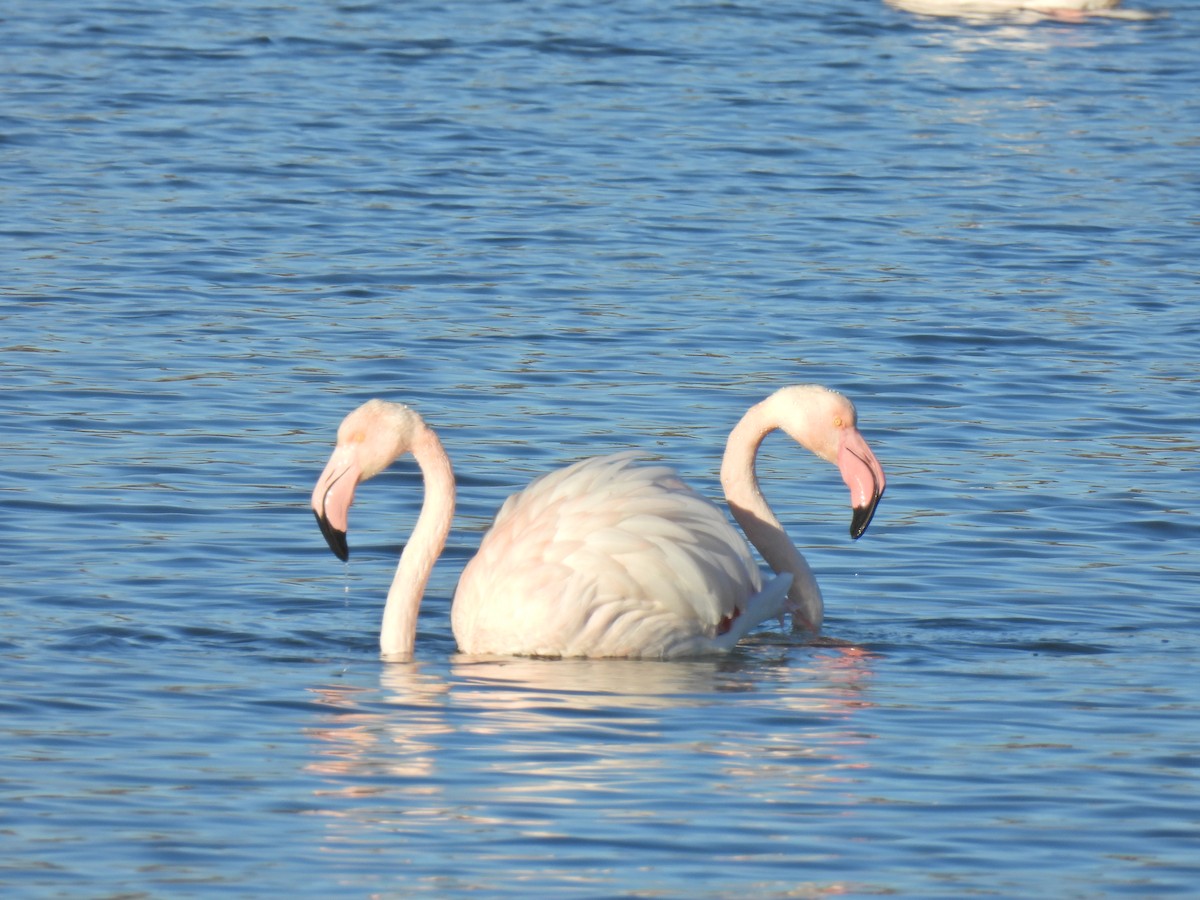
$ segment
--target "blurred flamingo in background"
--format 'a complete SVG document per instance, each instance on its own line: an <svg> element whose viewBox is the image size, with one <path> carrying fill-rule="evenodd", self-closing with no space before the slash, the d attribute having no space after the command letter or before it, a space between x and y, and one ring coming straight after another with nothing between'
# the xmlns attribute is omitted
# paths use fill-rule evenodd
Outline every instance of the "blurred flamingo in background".
<svg viewBox="0 0 1200 900"><path fill-rule="evenodd" d="M884 0L891 6L917 14L935 16L954 16L970 18L984 18L1011 15L1023 15L1034 18L1046 18L1069 22L1080 22L1091 16L1137 20L1153 18L1152 14L1141 11L1116 9L1122 0Z"/></svg>

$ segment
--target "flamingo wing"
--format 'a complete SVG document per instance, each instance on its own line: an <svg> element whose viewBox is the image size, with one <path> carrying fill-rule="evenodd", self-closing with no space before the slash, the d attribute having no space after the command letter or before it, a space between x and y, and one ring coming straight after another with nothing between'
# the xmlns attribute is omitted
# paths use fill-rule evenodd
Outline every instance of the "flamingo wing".
<svg viewBox="0 0 1200 900"><path fill-rule="evenodd" d="M560 656L671 657L725 648L749 626L738 619L762 590L762 577L747 545L717 506L684 483L671 467L638 464L634 452L589 459L544 476L506 501L476 555L463 572L455 597L451 621L461 650L468 653ZM768 598L755 603L755 615L788 586L773 581Z"/></svg>

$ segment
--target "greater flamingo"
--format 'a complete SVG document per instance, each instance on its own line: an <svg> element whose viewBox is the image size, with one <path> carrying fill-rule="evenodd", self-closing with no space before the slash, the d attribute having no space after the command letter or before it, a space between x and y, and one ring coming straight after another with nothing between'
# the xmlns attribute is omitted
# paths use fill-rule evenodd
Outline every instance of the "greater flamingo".
<svg viewBox="0 0 1200 900"><path fill-rule="evenodd" d="M924 15L974 17L982 18L1018 14L1024 14L1073 22L1082 21L1089 16L1102 16L1111 18L1140 19L1153 18L1150 14L1138 11L1116 9L1122 0L884 0L890 5L906 11Z"/></svg>
<svg viewBox="0 0 1200 900"><path fill-rule="evenodd" d="M462 653L491 655L670 658L725 652L760 622L791 612L794 629L819 632L824 610L814 574L768 506L759 489L754 462L765 435L779 428L821 458L837 464L850 491L854 513L850 531L855 539L866 530L885 487L884 472L858 429L854 405L843 395L818 385L783 387L747 412L729 436L720 476L732 514L777 575L764 583L750 549L718 507L688 486L667 466L638 464L632 451L588 459L541 477L506 501L459 581L451 611L453 633ZM445 545L454 513L455 485L450 461L434 431L409 406L375 399L349 414L339 427L336 446L312 493L312 507L330 548L342 560L349 558L346 536L349 509L357 484L379 473L404 452L412 452L425 480L425 500L387 596L380 639L382 653L391 658L412 656L419 605L432 567Z"/></svg>

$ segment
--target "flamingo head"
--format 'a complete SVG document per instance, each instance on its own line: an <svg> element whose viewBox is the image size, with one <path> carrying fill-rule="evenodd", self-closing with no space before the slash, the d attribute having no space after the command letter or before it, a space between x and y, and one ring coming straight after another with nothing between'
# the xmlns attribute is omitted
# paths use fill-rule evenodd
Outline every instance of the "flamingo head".
<svg viewBox="0 0 1200 900"><path fill-rule="evenodd" d="M857 427L857 414L854 404L839 392L817 385L799 385L781 389L770 400L778 405L776 413L784 431L795 440L826 461L836 464L850 492L853 512L850 533L853 539L861 537L870 523L886 486L883 469Z"/></svg>
<svg viewBox="0 0 1200 900"><path fill-rule="evenodd" d="M404 453L409 451L424 425L419 415L405 405L373 398L345 417L338 430L336 445L312 492L311 506L330 549L343 561L348 559L349 551L346 537L349 510L358 484L378 474Z"/></svg>

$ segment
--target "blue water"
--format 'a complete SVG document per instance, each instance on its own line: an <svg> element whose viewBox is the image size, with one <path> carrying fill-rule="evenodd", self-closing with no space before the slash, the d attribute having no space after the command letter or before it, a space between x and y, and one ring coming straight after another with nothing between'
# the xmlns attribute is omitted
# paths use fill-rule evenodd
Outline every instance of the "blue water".
<svg viewBox="0 0 1200 900"><path fill-rule="evenodd" d="M1200 417L1199 6L1162 0L1159 19L1062 24L920 19L869 0L764 3L152 3L10 2L0 12L0 413L0 579L0 889L6 897L368 897L1195 896L1200 872ZM474 660L456 656L447 613L456 578L502 499L540 471L626 446L666 459L712 495L725 434L743 410L781 384L812 381L836 386L857 400L861 428L889 474L888 492L865 538L850 542L848 501L836 471L773 437L759 463L767 493L821 578L835 647L804 646L768 625L731 658L680 663ZM376 648L382 597L421 495L416 468L404 462L360 491L348 567L328 553L306 503L342 415L371 395L413 403L440 432L460 475L460 514L423 606L415 663L382 664Z"/></svg>

